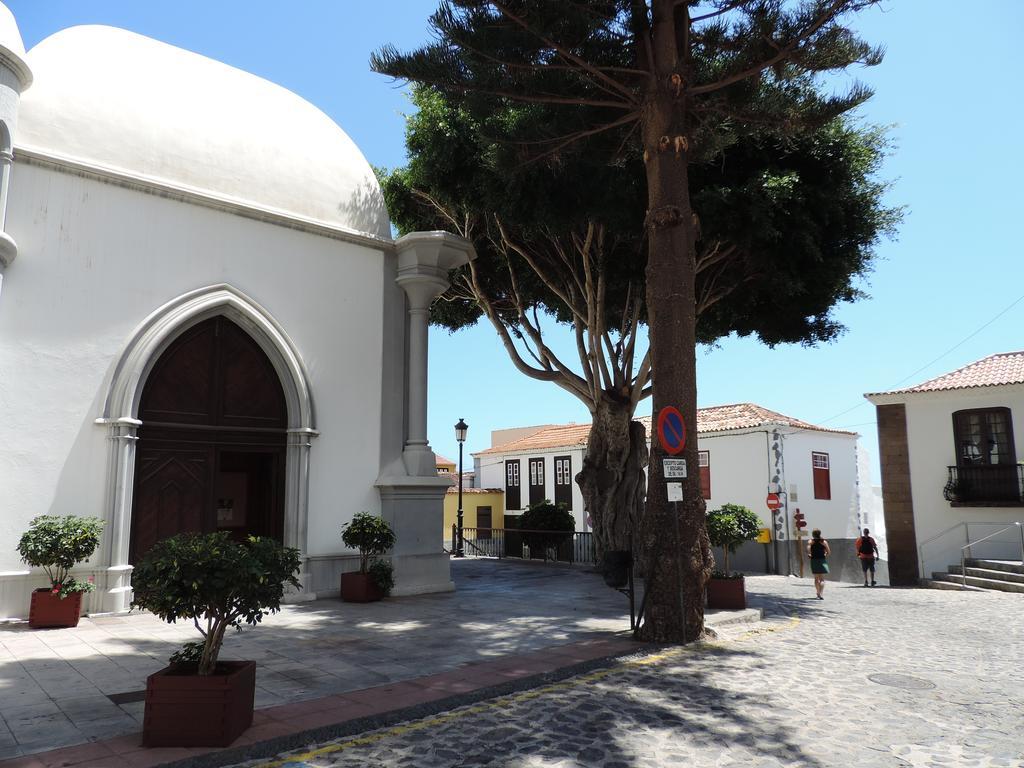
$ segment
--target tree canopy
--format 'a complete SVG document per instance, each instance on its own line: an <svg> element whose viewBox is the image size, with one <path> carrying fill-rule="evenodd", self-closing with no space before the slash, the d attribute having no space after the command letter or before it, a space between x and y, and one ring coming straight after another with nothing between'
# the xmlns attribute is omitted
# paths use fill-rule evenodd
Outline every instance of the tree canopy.
<svg viewBox="0 0 1024 768"><path fill-rule="evenodd" d="M789 133L763 129L743 135L692 171L692 205L700 220L697 339L709 344L731 333L753 335L766 344L828 342L843 330L832 314L836 305L863 297L857 282L869 272L878 239L893 233L901 212L883 203L885 184L876 177L887 147L884 130L837 117L822 126ZM587 222L599 222L605 234L605 325L621 327L627 295L640 299L640 323L647 321L643 287L647 251L645 233L636 225L645 212L644 169L638 151L620 151L614 161L582 142L545 161L524 160L517 139L521 106L503 99L478 97L468 103L422 85L411 93L416 110L407 120L408 165L381 176L392 219L401 232L435 228L453 229L474 240L479 256L476 266L480 283L500 307L509 305L511 259L521 303L530 308L537 306L564 324L572 320L567 304L515 250L502 247L501 230L543 267L542 274L557 276L564 270L552 243L585 236ZM432 311L433 322L453 330L475 323L484 313L477 296L465 289L463 274ZM502 319L515 326L515 313L505 312Z"/></svg>
<svg viewBox="0 0 1024 768"><path fill-rule="evenodd" d="M603 420L602 405L620 398L619 417L650 392L655 409L677 406L696 428L696 346L701 335L698 320L719 306L719 317L702 331L706 339L729 331L733 324L724 300L739 293L749 304L736 330L759 334L758 318L780 294L792 301L815 278L824 282L826 300L812 301L811 313L772 330L766 338L831 337L838 329L826 313L834 300L855 297L848 280L823 280L820 251L780 239L782 218L769 215L768 200L790 200L798 224L798 206L826 211L827 201L805 199L781 154L775 172L734 176L736 187L754 189L761 201L750 209L766 226L747 239L718 240L697 206L699 191L715 187L698 181L731 147L752 141L751 154L773 153L788 140L824 128L871 96L859 83L840 93L821 86L820 73L880 62L881 50L861 40L847 24L849 16L875 0L466 0L444 0L431 19L435 41L409 54L387 47L370 60L377 71L425 85L466 106L470 115L506 116L504 151L519 153L520 161L561 169L577 161L627 167L639 160L645 193L643 216L634 221L645 256L642 297L631 289L624 298L610 294L604 267L620 268L620 258L608 257L621 243L603 221L587 219L584 230L552 238L552 231L533 235L545 254L543 262L498 220L497 251L522 257L539 276L560 264L566 268L557 280L542 279L571 310L583 375L572 372L543 342L538 305L524 302L516 267L508 268L510 293L493 302L474 262L468 284L519 370L568 389L592 405L596 425ZM661 447L653 444L644 518L638 529L648 578L641 636L649 640L679 640L703 632L702 594L712 563L697 472L684 479L683 502L670 505L661 471ZM809 262L804 272L783 274L766 268L768 248L803 249ZM634 369L636 332L641 316L646 317L649 347ZM866 268L864 254L855 248L848 276ZM587 186L585 175L573 195L595 195L610 188ZM723 190L706 201L733 210L732 197ZM624 429L605 449L621 457ZM698 464L694 440L683 451L691 466ZM527 340L529 361L515 349L514 339ZM618 337L612 317L621 312Z"/></svg>

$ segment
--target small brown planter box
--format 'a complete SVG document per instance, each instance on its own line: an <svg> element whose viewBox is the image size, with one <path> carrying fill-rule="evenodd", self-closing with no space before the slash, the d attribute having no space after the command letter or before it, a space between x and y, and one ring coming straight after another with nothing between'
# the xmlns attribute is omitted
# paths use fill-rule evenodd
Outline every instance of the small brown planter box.
<svg viewBox="0 0 1024 768"><path fill-rule="evenodd" d="M43 588L32 592L29 617L29 626L34 628L51 627L74 627L78 625L81 612L82 592L76 592L63 599L52 593L50 589Z"/></svg>
<svg viewBox="0 0 1024 768"><path fill-rule="evenodd" d="M727 579L711 578L707 585L707 602L709 608L730 609L746 609L745 581L742 577L734 579Z"/></svg>
<svg viewBox="0 0 1024 768"><path fill-rule="evenodd" d="M364 603L381 600L384 596L383 592L377 585L369 574L365 574L358 572L341 573L340 587L341 597L343 601Z"/></svg>
<svg viewBox="0 0 1024 768"><path fill-rule="evenodd" d="M252 661L219 661L216 674L205 676L184 672L180 666L172 665L147 677L143 732L143 745L147 747L169 747L228 746L252 725L254 703L256 662Z"/></svg>

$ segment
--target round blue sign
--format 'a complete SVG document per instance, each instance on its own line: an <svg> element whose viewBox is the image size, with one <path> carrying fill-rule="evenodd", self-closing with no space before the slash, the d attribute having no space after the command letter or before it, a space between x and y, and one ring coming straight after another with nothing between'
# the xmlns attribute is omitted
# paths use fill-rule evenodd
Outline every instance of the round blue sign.
<svg viewBox="0 0 1024 768"><path fill-rule="evenodd" d="M686 441L686 426L681 412L673 406L668 406L661 409L658 416L657 429L660 444L665 451L671 455L675 455L683 451Z"/></svg>

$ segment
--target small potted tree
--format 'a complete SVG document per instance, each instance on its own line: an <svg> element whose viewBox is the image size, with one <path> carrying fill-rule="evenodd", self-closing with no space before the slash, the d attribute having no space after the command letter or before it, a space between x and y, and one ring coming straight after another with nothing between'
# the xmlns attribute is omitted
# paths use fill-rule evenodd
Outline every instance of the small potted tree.
<svg viewBox="0 0 1024 768"><path fill-rule="evenodd" d="M77 564L91 557L98 547L105 522L94 517L42 515L33 519L28 530L21 537L17 550L26 564L44 569L51 586L37 589L31 595L29 622L30 627L76 627L81 613L82 595L95 589L91 581L77 581L69 572Z"/></svg>
<svg viewBox="0 0 1024 768"><path fill-rule="evenodd" d="M341 573L340 590L342 599L348 602L371 602L381 599L388 594L393 586L393 570L390 562L379 558L395 545L395 535L389 524L382 518L364 511L355 515L351 521L342 527L342 540L347 547L360 551L360 566L358 571Z"/></svg>
<svg viewBox="0 0 1024 768"><path fill-rule="evenodd" d="M178 619L191 619L204 640L187 644L169 658L169 666L149 676L147 682L142 742L146 746L227 746L252 724L255 687L255 661L219 661L219 655L225 633L230 627L241 631L242 624L257 625L265 615L278 612L287 586L301 587L296 577L300 564L299 550L283 547L274 539L250 537L243 542L232 541L229 532L180 534L156 543L133 571L134 607L144 608L171 624Z"/></svg>
<svg viewBox="0 0 1024 768"><path fill-rule="evenodd" d="M723 548L723 570L713 572L707 586L708 608L742 609L746 607L744 578L742 573L732 573L729 568L729 557L742 543L756 539L760 530L760 521L756 514L742 505L726 504L719 509L713 510L707 514L707 529L711 545Z"/></svg>

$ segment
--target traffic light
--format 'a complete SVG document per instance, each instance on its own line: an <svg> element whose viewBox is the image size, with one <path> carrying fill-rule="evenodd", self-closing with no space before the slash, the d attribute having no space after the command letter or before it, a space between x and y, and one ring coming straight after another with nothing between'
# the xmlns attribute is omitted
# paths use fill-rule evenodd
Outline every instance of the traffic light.
<svg viewBox="0 0 1024 768"><path fill-rule="evenodd" d="M794 514L794 525L796 529L801 530L807 527L807 523L803 514L798 508Z"/></svg>

